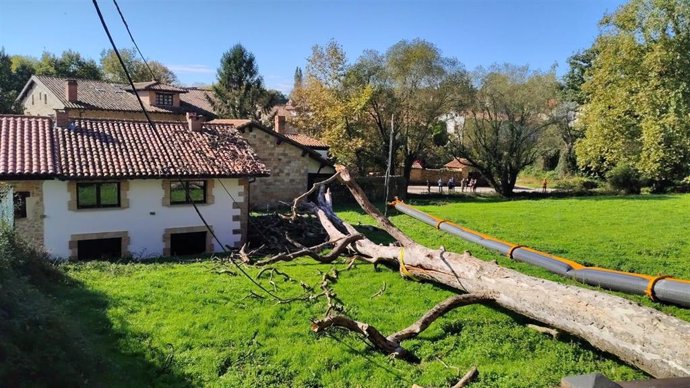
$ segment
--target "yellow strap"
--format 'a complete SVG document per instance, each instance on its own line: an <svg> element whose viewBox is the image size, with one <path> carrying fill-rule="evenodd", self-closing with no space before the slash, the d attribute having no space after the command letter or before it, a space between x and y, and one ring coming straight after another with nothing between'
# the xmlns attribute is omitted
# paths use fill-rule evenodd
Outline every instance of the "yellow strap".
<svg viewBox="0 0 690 388"><path fill-rule="evenodd" d="M403 277L407 277L413 280L417 281L418 279L408 271L404 262L404 248L401 248L399 257L399 261L400 271L403 276Z"/></svg>
<svg viewBox="0 0 690 388"><path fill-rule="evenodd" d="M513 254L515 250L519 248L523 248L525 246L521 245L517 244L518 245L512 245L510 249L507 254L507 256L511 259L513 259Z"/></svg>
<svg viewBox="0 0 690 388"><path fill-rule="evenodd" d="M654 293L654 287L657 281L663 279L672 277L669 275L661 275L653 278L649 281L645 291L645 294L653 301L657 301L657 300Z"/></svg>

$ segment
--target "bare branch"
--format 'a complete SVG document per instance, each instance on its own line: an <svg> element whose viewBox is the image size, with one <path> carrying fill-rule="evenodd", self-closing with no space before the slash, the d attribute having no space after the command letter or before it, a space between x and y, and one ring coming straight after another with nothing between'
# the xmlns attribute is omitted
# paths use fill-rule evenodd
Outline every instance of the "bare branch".
<svg viewBox="0 0 690 388"><path fill-rule="evenodd" d="M296 220L297 214L297 210L300 203L305 200L308 196L312 194L322 186L324 186L330 183L338 178L339 174L337 171L336 173L327 179L323 181L314 183L311 189L301 195L294 200L292 206L292 218Z"/></svg>
<svg viewBox="0 0 690 388"><path fill-rule="evenodd" d="M476 378L478 374L478 370L476 366L473 366L456 384L451 387L452 388L461 388L465 387Z"/></svg>
<svg viewBox="0 0 690 388"><path fill-rule="evenodd" d="M465 294L461 295L455 295L450 297L438 304L428 311L417 321L408 327L396 333L389 336L388 340L396 342L401 342L408 339L413 338L430 326L433 322L455 308L471 304L488 302L494 300L490 297L483 294Z"/></svg>

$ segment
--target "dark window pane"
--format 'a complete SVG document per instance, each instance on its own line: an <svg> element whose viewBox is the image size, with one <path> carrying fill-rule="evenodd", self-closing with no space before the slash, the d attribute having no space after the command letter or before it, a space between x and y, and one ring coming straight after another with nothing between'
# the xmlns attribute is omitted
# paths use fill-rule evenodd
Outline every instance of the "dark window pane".
<svg viewBox="0 0 690 388"><path fill-rule="evenodd" d="M101 183L100 186L100 205L105 207L106 206L119 206L119 183Z"/></svg>
<svg viewBox="0 0 690 388"><path fill-rule="evenodd" d="M79 183L77 186L77 195L78 207L95 207L98 205L97 200L97 185L93 184Z"/></svg>
<svg viewBox="0 0 690 388"><path fill-rule="evenodd" d="M171 183L170 194L170 199L171 203L186 203L186 191L185 187L183 183L178 182L176 183Z"/></svg>
<svg viewBox="0 0 690 388"><path fill-rule="evenodd" d="M77 242L77 252L78 260L87 260L110 259L118 258L122 256L122 242L121 238L107 238L105 239L81 240Z"/></svg>
<svg viewBox="0 0 690 388"><path fill-rule="evenodd" d="M206 252L207 238L207 232L192 232L188 233L173 233L170 237L170 251L172 256L180 256L201 254Z"/></svg>
<svg viewBox="0 0 690 388"><path fill-rule="evenodd" d="M27 218L26 199L28 197L30 197L30 192L26 191L19 191L14 193L14 218L16 219L23 218Z"/></svg>
<svg viewBox="0 0 690 388"><path fill-rule="evenodd" d="M189 195L190 199L196 203L205 203L205 181L193 181L188 183L189 191Z"/></svg>

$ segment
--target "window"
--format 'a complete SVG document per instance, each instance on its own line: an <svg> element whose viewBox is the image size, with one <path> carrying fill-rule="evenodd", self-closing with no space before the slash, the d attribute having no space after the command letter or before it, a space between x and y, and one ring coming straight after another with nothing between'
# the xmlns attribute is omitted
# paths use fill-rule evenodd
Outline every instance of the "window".
<svg viewBox="0 0 690 388"><path fill-rule="evenodd" d="M203 254L207 251L207 234L206 230L201 232L175 233L170 234L170 256L183 256Z"/></svg>
<svg viewBox="0 0 690 388"><path fill-rule="evenodd" d="M172 106L173 104L173 94L163 93L156 93L156 105L167 106Z"/></svg>
<svg viewBox="0 0 690 388"><path fill-rule="evenodd" d="M207 181L192 181L174 182L174 181L170 183L170 204L181 204L202 203L206 203Z"/></svg>
<svg viewBox="0 0 690 388"><path fill-rule="evenodd" d="M92 208L101 208L120 207L120 184L117 182L104 182L100 183L77 183L77 209Z"/></svg>
<svg viewBox="0 0 690 388"><path fill-rule="evenodd" d="M89 239L77 241L77 260L105 260L118 258L122 256L122 238L103 238L101 239Z"/></svg>
<svg viewBox="0 0 690 388"><path fill-rule="evenodd" d="M30 197L30 192L26 191L18 191L14 193L14 219L27 218L26 198Z"/></svg>

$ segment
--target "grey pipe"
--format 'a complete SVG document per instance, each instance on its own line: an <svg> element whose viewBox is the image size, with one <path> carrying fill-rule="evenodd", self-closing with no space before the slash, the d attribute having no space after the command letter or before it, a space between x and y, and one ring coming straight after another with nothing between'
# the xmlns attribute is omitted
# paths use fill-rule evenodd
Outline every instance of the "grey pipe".
<svg viewBox="0 0 690 388"><path fill-rule="evenodd" d="M399 201L394 201L393 205L397 210L416 219L443 231L508 256L513 259L535 265L554 273L574 279L587 284L611 290L643 295L647 295L654 300L662 301L690 308L690 281L666 277L657 277L591 267L586 267L573 262L555 257L545 253L496 239L440 219L413 208Z"/></svg>

